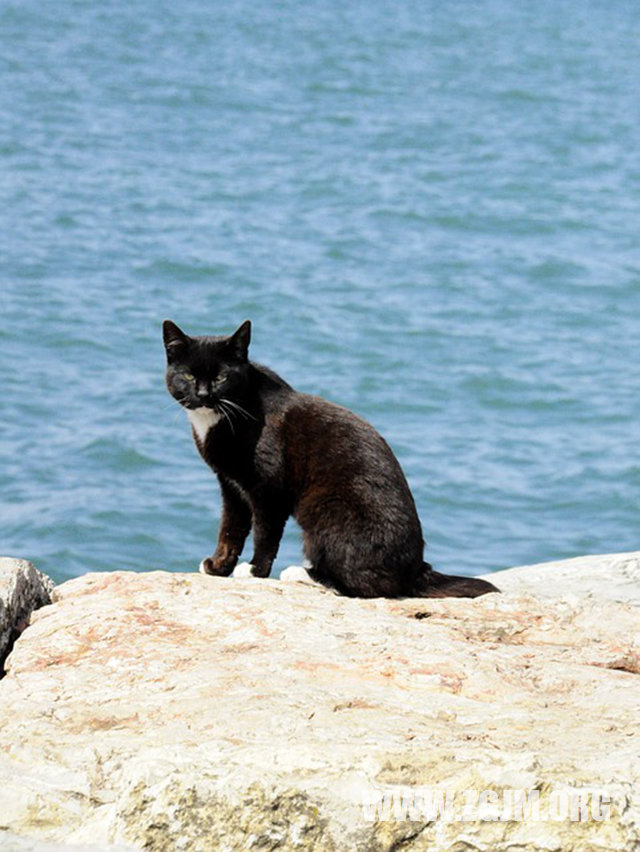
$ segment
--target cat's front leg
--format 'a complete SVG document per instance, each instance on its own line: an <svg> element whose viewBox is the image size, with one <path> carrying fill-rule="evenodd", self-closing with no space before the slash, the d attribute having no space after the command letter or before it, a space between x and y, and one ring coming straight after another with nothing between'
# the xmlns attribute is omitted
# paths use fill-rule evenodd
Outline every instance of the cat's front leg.
<svg viewBox="0 0 640 852"><path fill-rule="evenodd" d="M252 516L250 507L241 493L232 482L219 475L222 498L222 517L215 554L202 560L199 567L200 573L219 576L229 576L236 565L251 527Z"/></svg>
<svg viewBox="0 0 640 852"><path fill-rule="evenodd" d="M268 578L277 553L287 519L290 513L288 503L279 495L270 493L264 496L258 503L254 500L253 507L254 541L254 554L251 560L251 574L255 577Z"/></svg>

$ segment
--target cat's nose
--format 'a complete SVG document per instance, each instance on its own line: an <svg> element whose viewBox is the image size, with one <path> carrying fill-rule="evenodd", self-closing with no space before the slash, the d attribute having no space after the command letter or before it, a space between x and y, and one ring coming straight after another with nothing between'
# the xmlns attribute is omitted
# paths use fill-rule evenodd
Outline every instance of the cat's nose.
<svg viewBox="0 0 640 852"><path fill-rule="evenodd" d="M199 400L203 402L211 401L211 396L210 389L206 385L202 385L196 388L196 395Z"/></svg>

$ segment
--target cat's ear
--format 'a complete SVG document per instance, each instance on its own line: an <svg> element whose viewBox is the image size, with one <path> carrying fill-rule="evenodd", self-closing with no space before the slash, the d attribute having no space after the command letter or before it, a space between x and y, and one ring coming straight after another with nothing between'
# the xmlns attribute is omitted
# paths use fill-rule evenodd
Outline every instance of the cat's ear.
<svg viewBox="0 0 640 852"><path fill-rule="evenodd" d="M248 350L251 334L251 322L247 319L229 339L229 346L235 355L242 360L248 360Z"/></svg>
<svg viewBox="0 0 640 852"><path fill-rule="evenodd" d="M189 343L189 338L176 324L169 320L165 320L162 327L163 333L163 339L168 358L178 355Z"/></svg>

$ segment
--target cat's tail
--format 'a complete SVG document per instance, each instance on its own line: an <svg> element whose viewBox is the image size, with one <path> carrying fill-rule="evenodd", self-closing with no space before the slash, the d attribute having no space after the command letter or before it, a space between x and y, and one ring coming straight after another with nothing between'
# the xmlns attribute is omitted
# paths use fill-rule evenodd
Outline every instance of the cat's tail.
<svg viewBox="0 0 640 852"><path fill-rule="evenodd" d="M423 562L424 571L420 578L416 596L423 597L439 598L446 597L463 597L474 598L492 592L499 592L499 589L489 582L480 578L444 575L434 570L429 563Z"/></svg>

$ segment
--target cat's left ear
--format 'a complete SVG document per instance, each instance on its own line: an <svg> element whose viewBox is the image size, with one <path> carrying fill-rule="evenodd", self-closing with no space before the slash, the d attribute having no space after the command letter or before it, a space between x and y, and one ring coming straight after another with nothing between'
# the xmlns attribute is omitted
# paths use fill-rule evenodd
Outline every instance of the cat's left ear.
<svg viewBox="0 0 640 852"><path fill-rule="evenodd" d="M189 342L189 338L176 324L169 320L163 321L163 339L168 358L179 353Z"/></svg>
<svg viewBox="0 0 640 852"><path fill-rule="evenodd" d="M251 321L245 321L229 339L229 346L236 356L242 360L248 360L248 351L251 334Z"/></svg>

